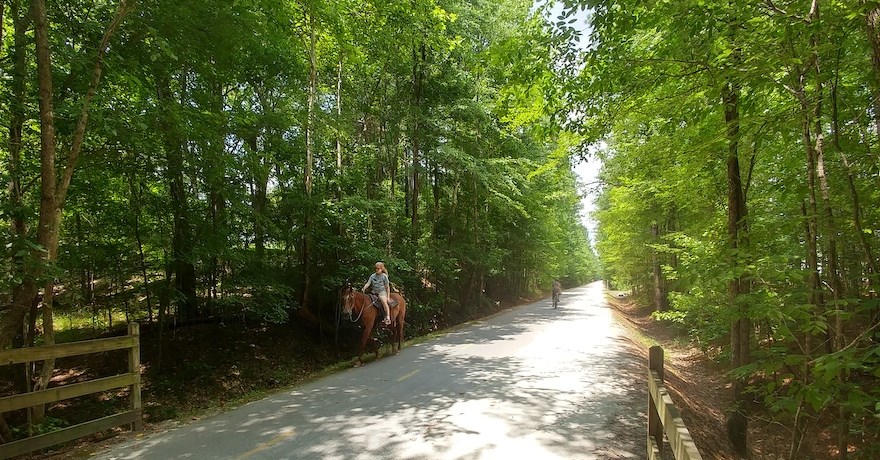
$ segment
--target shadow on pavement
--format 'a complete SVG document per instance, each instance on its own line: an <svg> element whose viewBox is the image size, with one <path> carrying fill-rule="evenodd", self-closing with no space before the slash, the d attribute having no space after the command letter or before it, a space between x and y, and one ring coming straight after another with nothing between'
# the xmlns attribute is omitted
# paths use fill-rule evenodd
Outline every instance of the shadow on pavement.
<svg viewBox="0 0 880 460"><path fill-rule="evenodd" d="M592 285L565 293L558 309L552 309L549 299L512 310L457 330L435 341L404 349L400 356L384 358L358 369L351 369L223 414L104 454L101 458L255 458L289 459L445 458L454 459L503 458L628 459L644 457L647 396L644 362L628 350L628 342L617 332L600 291ZM507 344L521 341L527 345L510 348Z"/></svg>

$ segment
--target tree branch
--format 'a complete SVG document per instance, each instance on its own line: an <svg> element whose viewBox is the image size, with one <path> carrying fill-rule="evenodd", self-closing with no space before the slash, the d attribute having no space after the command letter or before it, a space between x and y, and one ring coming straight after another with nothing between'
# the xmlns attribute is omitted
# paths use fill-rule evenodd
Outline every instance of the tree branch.
<svg viewBox="0 0 880 460"><path fill-rule="evenodd" d="M769 10L778 14L785 16L789 16L789 14L784 10L775 5L775 3L771 0L765 0L765 4Z"/></svg>
<svg viewBox="0 0 880 460"><path fill-rule="evenodd" d="M93 74L84 99L65 168L60 182L56 190L55 206L60 209L63 205L73 174L76 162L80 154L85 135L90 106L100 80L103 69L104 58L109 47L109 41L127 15L133 8L134 0L120 0L116 13L105 31L99 46L93 70Z"/></svg>
<svg viewBox="0 0 880 460"><path fill-rule="evenodd" d="M623 62L632 63L650 63L654 62L661 63L665 63L684 64L701 67L703 69L708 71L709 67L705 62L674 59L650 58L646 58L644 59L624 59Z"/></svg>

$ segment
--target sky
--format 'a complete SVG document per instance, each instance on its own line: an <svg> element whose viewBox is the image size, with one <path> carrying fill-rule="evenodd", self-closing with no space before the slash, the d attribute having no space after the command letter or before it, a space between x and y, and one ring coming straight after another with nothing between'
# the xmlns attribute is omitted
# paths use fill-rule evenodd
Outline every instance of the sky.
<svg viewBox="0 0 880 460"><path fill-rule="evenodd" d="M598 181L598 174L601 167L601 162L595 155L591 155L587 160L579 162L574 166L574 170L582 184L590 184ZM589 229L591 238L595 238L596 222L590 217L590 213L595 210L595 199L597 198L596 187L586 187L588 192L582 200L581 222Z"/></svg>
<svg viewBox="0 0 880 460"><path fill-rule="evenodd" d="M588 184L595 183L598 179L598 174L601 167L601 161L593 154L589 158L576 164L574 170L582 184ZM595 236L597 223L592 219L590 215L595 209L595 199L597 198L596 187L586 187L588 193L583 197L582 204L581 221L590 231L591 239ZM586 44L590 42L588 22L588 14L586 10L578 10L573 17L576 21L573 25L581 32L581 36L577 46L580 49L584 49ZM557 1L555 6L551 9L547 17L548 21L554 22L562 11L561 5ZM536 0L535 6L554 0Z"/></svg>

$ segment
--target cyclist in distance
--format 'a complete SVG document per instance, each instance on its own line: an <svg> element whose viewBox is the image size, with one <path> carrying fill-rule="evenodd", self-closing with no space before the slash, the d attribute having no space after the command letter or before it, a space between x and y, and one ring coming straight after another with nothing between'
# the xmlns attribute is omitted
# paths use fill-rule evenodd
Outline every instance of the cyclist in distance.
<svg viewBox="0 0 880 460"><path fill-rule="evenodd" d="M552 297L553 309L557 308L559 297L562 291L561 285L558 279L554 279L552 290Z"/></svg>

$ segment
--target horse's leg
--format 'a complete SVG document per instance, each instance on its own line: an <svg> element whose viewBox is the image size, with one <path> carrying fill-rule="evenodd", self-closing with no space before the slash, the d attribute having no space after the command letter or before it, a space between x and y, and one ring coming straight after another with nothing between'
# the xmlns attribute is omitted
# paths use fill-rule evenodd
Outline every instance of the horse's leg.
<svg viewBox="0 0 880 460"><path fill-rule="evenodd" d="M397 354L399 354L402 348L402 342L404 326L405 321L404 320L403 315L399 315L395 329L395 333L397 340Z"/></svg>
<svg viewBox="0 0 880 460"><path fill-rule="evenodd" d="M378 341L378 343L374 343L375 359L378 360L380 356L381 346L381 340L378 335L377 336L374 340Z"/></svg>
<svg viewBox="0 0 880 460"><path fill-rule="evenodd" d="M391 353L395 355L398 354L397 349L396 351L397 341L397 329L396 325L392 325L389 329L390 329L390 334L391 338L390 345L390 349Z"/></svg>
<svg viewBox="0 0 880 460"><path fill-rule="evenodd" d="M378 360L380 356L381 347L380 334L380 330L382 326L379 316L380 316L376 310L371 308L371 312L373 313L371 318L368 318L368 322L370 325L370 331L372 331L374 326L379 322L378 329L380 329L376 331L377 337L373 338L372 343L373 348L374 346L375 359Z"/></svg>
<svg viewBox="0 0 880 460"><path fill-rule="evenodd" d="M357 367L363 365L362 357L364 353L366 344L370 337L372 331L373 323L373 319L369 318L364 318L363 324L364 328L361 339L359 350L358 360L355 366Z"/></svg>
<svg viewBox="0 0 880 460"><path fill-rule="evenodd" d="M394 315L394 308L388 307L388 310L391 314L387 317L391 318L391 322L385 325L385 329L387 329L391 336L391 343L389 344L389 348L390 352L388 354L394 355L394 321L396 318Z"/></svg>
<svg viewBox="0 0 880 460"><path fill-rule="evenodd" d="M391 354L397 355L395 354L397 354L395 350L396 336L396 329L397 329L395 324L393 324L389 326L390 336L390 348Z"/></svg>

